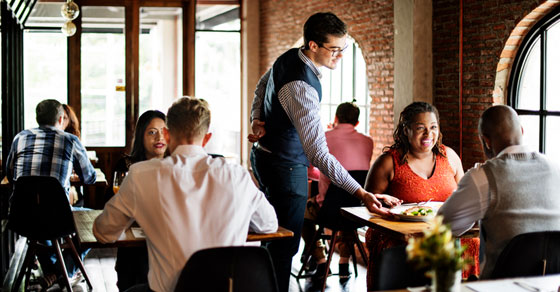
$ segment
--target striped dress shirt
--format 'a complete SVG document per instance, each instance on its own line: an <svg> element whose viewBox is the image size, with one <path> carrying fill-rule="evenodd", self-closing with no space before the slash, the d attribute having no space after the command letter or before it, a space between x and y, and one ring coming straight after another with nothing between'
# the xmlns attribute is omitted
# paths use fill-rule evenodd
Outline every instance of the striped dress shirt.
<svg viewBox="0 0 560 292"><path fill-rule="evenodd" d="M84 184L93 184L96 180L96 173L91 163L88 158L84 147L76 136L62 131L52 126L40 126L42 127L24 130L16 135L12 143L11 149L6 161L7 171L7 175L10 181L15 181L22 176L49 176L57 178L60 182L68 195L70 188L70 178L73 168Z"/></svg>
<svg viewBox="0 0 560 292"><path fill-rule="evenodd" d="M312 86L305 82L300 80L296 80L286 84L279 90L278 95L279 102L297 131L305 153L310 162L320 170L324 174L336 185L342 188L351 194L355 192L361 187L348 173L337 160L336 158L329 153L326 142L324 130L322 129L320 121L320 104L318 93ZM267 85L271 70L270 68L261 78L256 88L251 113L251 120L256 119L261 120L263 109L263 103ZM298 54L301 60L316 74L320 80L321 74L318 69L308 57L304 53L300 47Z"/></svg>

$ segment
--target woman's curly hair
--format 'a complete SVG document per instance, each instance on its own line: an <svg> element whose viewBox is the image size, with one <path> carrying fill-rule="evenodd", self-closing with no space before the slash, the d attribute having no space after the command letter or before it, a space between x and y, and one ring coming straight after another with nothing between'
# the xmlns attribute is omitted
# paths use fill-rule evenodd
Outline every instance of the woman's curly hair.
<svg viewBox="0 0 560 292"><path fill-rule="evenodd" d="M388 152L390 149L394 149L398 150L401 156L400 159L403 163L407 162L408 154L410 149L410 145L405 131L407 127L409 128L414 121L416 116L419 114L429 112L434 113L436 117L438 125L439 127L439 114L436 108L431 104L424 102L413 102L406 107L401 113L399 118L399 122L393 134L394 144L384 148L384 153ZM444 152L444 147L442 143L442 134L440 130L436 143L431 151L437 155L441 155L445 157Z"/></svg>

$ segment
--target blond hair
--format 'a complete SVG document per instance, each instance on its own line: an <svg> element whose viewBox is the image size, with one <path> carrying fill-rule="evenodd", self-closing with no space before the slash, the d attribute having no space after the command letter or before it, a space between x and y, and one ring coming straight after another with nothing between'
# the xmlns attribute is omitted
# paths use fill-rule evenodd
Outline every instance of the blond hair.
<svg viewBox="0 0 560 292"><path fill-rule="evenodd" d="M170 133L179 138L186 138L188 143L192 143L196 140L202 138L208 131L210 123L211 117L209 106L207 101L193 97L185 96L174 102L168 110L166 123Z"/></svg>

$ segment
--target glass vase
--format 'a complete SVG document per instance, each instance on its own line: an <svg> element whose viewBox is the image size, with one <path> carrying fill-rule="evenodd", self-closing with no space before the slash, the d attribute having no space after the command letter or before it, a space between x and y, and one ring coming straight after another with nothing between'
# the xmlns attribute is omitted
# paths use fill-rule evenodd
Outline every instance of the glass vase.
<svg viewBox="0 0 560 292"><path fill-rule="evenodd" d="M432 279L432 286L434 292L460 292L461 278L461 270L457 270L441 268L441 269L434 269L434 275Z"/></svg>

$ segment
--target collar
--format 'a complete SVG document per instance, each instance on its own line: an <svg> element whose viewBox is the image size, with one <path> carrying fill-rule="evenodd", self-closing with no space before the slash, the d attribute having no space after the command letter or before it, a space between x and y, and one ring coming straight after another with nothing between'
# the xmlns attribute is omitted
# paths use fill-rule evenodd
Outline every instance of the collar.
<svg viewBox="0 0 560 292"><path fill-rule="evenodd" d="M503 149L496 157L499 157L506 154L515 153L526 153L533 152L528 146L524 145L511 145L513 146L509 146Z"/></svg>
<svg viewBox="0 0 560 292"><path fill-rule="evenodd" d="M196 155L208 155L207 153L202 146L189 144L185 144L177 146L173 153L170 155L187 155L191 156Z"/></svg>
<svg viewBox="0 0 560 292"><path fill-rule="evenodd" d="M315 65L303 52L304 47L303 46L298 49L298 55L301 60L307 65L308 65L318 78L321 79L322 77L322 75L320 71Z"/></svg>
<svg viewBox="0 0 560 292"><path fill-rule="evenodd" d="M50 125L41 125L37 128L42 129L48 129L53 131L64 132L64 131L54 126Z"/></svg>

